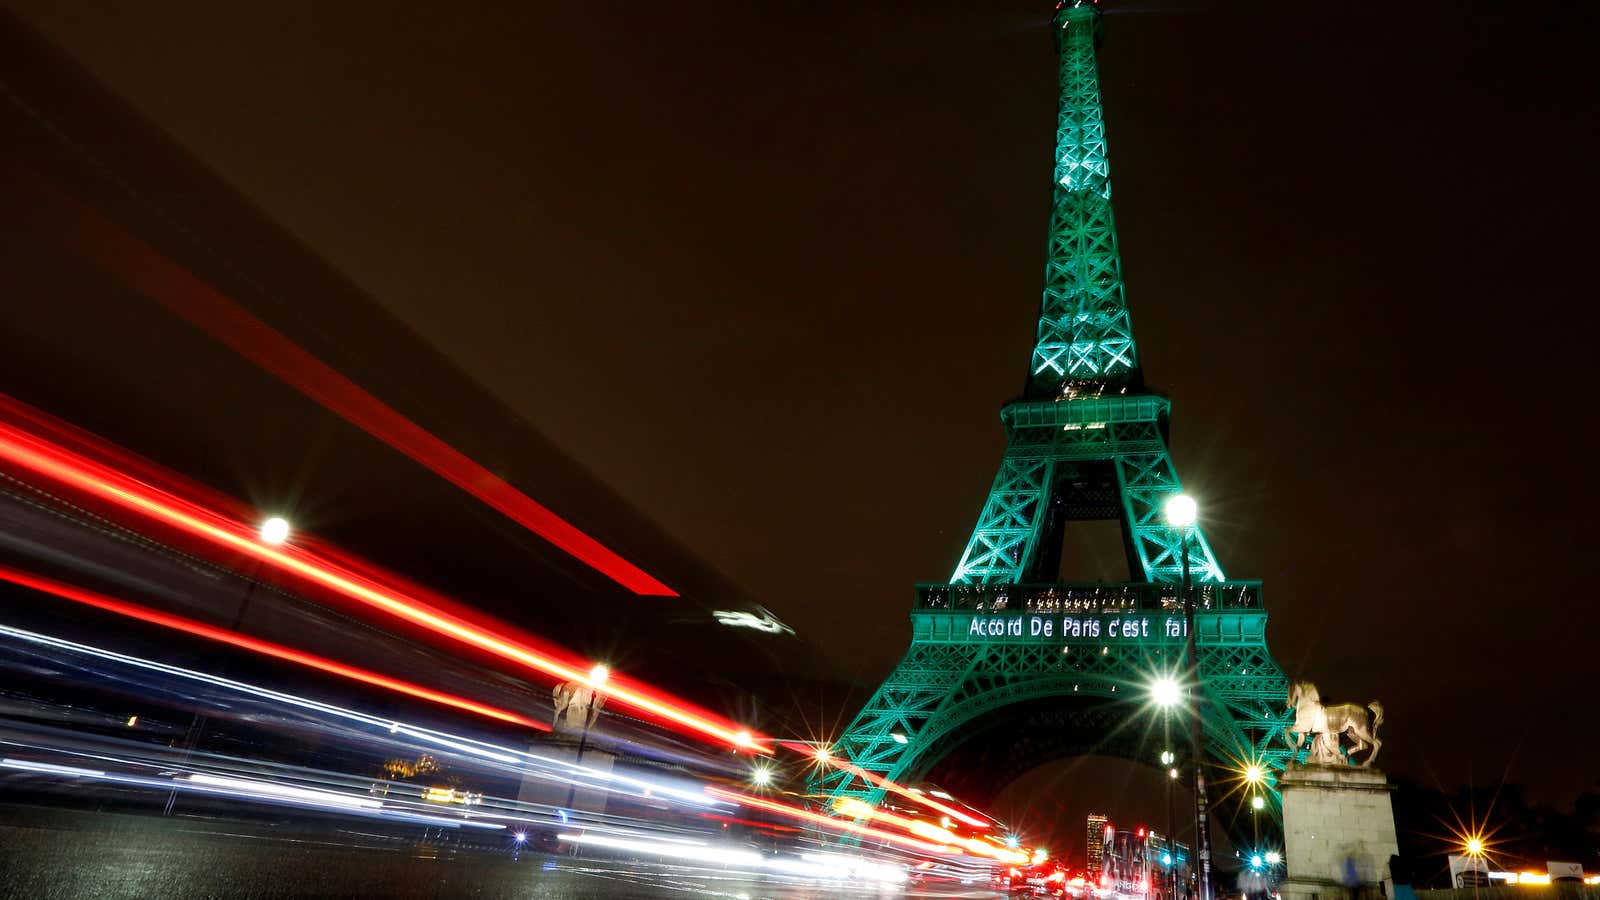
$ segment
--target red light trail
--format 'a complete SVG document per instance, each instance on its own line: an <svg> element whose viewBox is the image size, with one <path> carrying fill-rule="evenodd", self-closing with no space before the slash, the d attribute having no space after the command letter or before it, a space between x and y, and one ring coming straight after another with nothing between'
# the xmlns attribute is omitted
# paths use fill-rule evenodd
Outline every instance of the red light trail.
<svg viewBox="0 0 1600 900"><path fill-rule="evenodd" d="M563 681L588 682L589 666L536 650L498 631L479 625L332 562L322 554L289 545L274 547L260 543L253 528L125 475L115 469L33 435L5 421L0 421L0 459L109 505L179 531L211 545L249 557L433 633ZM613 700L682 729L732 745L736 749L772 754L765 740L709 713L655 693L642 685L613 677L593 689ZM0 412L21 404L9 398L0 397Z"/></svg>
<svg viewBox="0 0 1600 900"><path fill-rule="evenodd" d="M781 742L780 746L806 755L821 765L830 765L850 773L868 782L919 804L933 809L975 828L989 828L993 823L939 802L919 792L884 778L826 753L806 744L791 742Z"/></svg>
<svg viewBox="0 0 1600 900"><path fill-rule="evenodd" d="M826 815L817 813L781 802L752 796L708 785L705 789L707 794L753 808L761 809L799 820L806 821L836 830L849 832L882 840L922 852L946 855L962 855L962 849L949 846L943 846Z"/></svg>
<svg viewBox="0 0 1600 900"><path fill-rule="evenodd" d="M50 214L37 217L37 224L52 226L58 238L132 287L319 404L640 596L677 597L677 592L537 502L317 358L156 249L30 173L13 171L11 180Z"/></svg>
<svg viewBox="0 0 1600 900"><path fill-rule="evenodd" d="M455 695L439 691L278 644L127 602L56 580L0 565L0 579L109 612L212 640L421 699L537 730L551 731L549 726L521 715Z"/></svg>

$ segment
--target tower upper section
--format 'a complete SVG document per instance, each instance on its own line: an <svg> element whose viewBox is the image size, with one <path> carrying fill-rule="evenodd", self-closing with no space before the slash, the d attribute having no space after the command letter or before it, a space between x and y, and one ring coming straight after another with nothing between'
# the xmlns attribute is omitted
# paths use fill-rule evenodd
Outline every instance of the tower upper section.
<svg viewBox="0 0 1600 900"><path fill-rule="evenodd" d="M1113 218L1105 131L1096 57L1101 22L1098 4L1087 0L1062 0L1053 19L1059 55L1059 104L1053 201L1042 302L1025 396L1034 400L1122 392L1141 387L1141 377L1131 323L1126 304L1117 235Z"/></svg>

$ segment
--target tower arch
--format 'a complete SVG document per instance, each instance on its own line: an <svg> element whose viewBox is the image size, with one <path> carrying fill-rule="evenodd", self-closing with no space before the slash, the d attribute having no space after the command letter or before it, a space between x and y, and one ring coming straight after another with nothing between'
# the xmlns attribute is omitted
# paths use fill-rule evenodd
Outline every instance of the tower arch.
<svg viewBox="0 0 1600 900"><path fill-rule="evenodd" d="M1193 669L1198 678L1181 703L1185 736L1198 717L1197 807L1206 806L1204 785L1226 769L1282 770L1291 753L1282 736L1293 716L1285 707L1288 681L1266 647L1266 611L1259 582L1229 580L1199 525L1171 526L1163 506L1182 489L1168 445L1170 401L1146 389L1126 302L1114 219L1097 61L1101 23L1097 0L1061 0L1053 21L1057 41L1059 102L1044 285L1028 376L1021 398L1001 409L1007 447L969 540L948 583L919 585L911 613L912 639L906 654L827 753L850 765L818 768L809 792L832 808L844 796L878 804L888 781L912 786L1000 715L1056 700L1066 711L1074 697L1137 703L1154 679ZM1056 572L1063 522L1114 519L1121 527L1131 580L1126 583L1029 583ZM1068 732L1095 726L1084 712L1056 723ZM1270 779L1264 788L1271 815L1279 808ZM1063 747L1076 739L1064 732L1048 739ZM1006 757L998 765L1009 769L1027 761ZM1196 853L1205 867L1209 853L1203 843Z"/></svg>

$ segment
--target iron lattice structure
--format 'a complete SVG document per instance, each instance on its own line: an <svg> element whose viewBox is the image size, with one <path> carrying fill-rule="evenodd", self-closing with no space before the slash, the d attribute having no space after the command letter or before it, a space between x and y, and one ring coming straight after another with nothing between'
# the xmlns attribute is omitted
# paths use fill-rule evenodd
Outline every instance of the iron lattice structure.
<svg viewBox="0 0 1600 900"><path fill-rule="evenodd" d="M1057 13L1060 95L1053 208L1037 337L1023 397L1002 409L1008 448L970 540L948 584L918 587L909 651L831 749L859 769L904 784L915 784L952 751L980 718L1017 704L1053 698L1096 698L1122 710L1125 727L1149 727L1147 691L1157 673L1179 671L1186 634L1178 592L1184 536L1164 523L1163 503L1182 489L1166 442L1170 405L1167 398L1145 391L1126 302L1114 223L1097 63L1100 17L1093 3L1068 1ZM1227 581L1200 527L1187 534L1197 595L1196 635L1202 686L1195 706L1202 719L1208 763L1240 769L1250 763L1280 771L1290 755L1282 733L1293 717L1284 707L1288 680L1269 653L1259 584ZM1059 575L1062 531L1068 521L1107 518L1120 522L1131 581L1124 585L1049 583ZM830 805L847 796L878 804L884 791L839 767L821 767L811 783L813 796ZM1108 740L1101 745L1125 754L1130 743ZM1277 809L1276 791L1266 792L1273 811Z"/></svg>
<svg viewBox="0 0 1600 900"><path fill-rule="evenodd" d="M1052 213L1041 309L1027 392L1031 398L1067 391L1074 383L1137 384L1139 372L1136 348L1126 302L1112 206L1106 139L1096 57L1100 21L1097 9L1082 5L1058 12L1059 105Z"/></svg>

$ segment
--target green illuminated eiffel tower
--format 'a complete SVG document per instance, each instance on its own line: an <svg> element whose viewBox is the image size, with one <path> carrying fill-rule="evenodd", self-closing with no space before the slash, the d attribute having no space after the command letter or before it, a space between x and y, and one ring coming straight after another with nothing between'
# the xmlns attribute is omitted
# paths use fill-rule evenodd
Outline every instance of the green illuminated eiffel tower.
<svg viewBox="0 0 1600 900"><path fill-rule="evenodd" d="M1166 443L1169 400L1145 390L1124 287L1112 207L1105 131L1096 59L1102 21L1096 3L1066 0L1053 18L1059 56L1059 113L1045 284L1025 393L1000 413L1009 441L998 473L950 583L917 587L911 648L829 752L868 772L901 784L917 784L954 752L973 759L972 742L997 739L1010 745L977 756L1018 770L996 774L1008 779L1066 749L1134 755L1146 752L1129 734L1150 732L1149 684L1162 673L1177 672L1186 635L1179 596L1183 540L1188 539L1197 595L1196 634L1203 687L1198 701L1210 765L1280 769L1287 760L1286 678L1268 651L1259 583L1228 581L1199 527L1184 535L1164 522L1163 507L1181 486ZM1063 529L1073 520L1120 521L1131 581L1119 584L1058 582ZM1024 742L1037 750L1019 751L1018 727L996 727L1010 716L1037 722L1040 703L1055 710L1090 706L1121 711L1119 732ZM814 799L829 806L846 796L878 803L884 791L841 767L820 767L810 786ZM1050 720L1100 723L1078 727L1105 730L1105 715ZM1263 793L1275 811L1276 790Z"/></svg>

